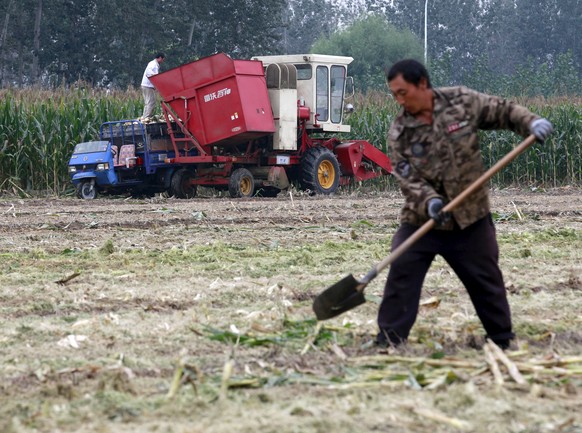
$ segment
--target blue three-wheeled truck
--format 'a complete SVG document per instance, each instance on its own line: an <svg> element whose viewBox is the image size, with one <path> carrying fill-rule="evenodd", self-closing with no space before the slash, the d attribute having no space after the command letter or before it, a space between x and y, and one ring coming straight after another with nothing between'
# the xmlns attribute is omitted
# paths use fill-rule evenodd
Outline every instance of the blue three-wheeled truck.
<svg viewBox="0 0 582 433"><path fill-rule="evenodd" d="M99 192L109 192L130 191L134 193L152 194L158 192L166 192L179 198L189 198L194 196L195 190L191 183L194 172L187 168L172 163L175 154L167 122L143 123L138 120L123 120L104 123L100 129L100 140L80 143L76 145L69 163L69 172L79 198L94 199ZM172 131L173 135L179 137L183 135L177 131ZM176 124L170 123L172 128ZM195 150L189 152L194 154Z"/></svg>

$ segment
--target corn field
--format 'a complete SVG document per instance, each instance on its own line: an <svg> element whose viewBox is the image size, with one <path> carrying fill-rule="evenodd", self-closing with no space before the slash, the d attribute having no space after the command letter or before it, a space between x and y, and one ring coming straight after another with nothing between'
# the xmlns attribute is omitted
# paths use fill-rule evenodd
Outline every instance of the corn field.
<svg viewBox="0 0 582 433"><path fill-rule="evenodd" d="M542 144L537 143L498 174L492 180L493 185L501 187L512 185L550 187L582 184L582 102L581 98L539 99L521 99L515 101L527 107L533 112L551 121L554 126L554 132L549 140ZM365 96L356 94L353 103L355 110L348 119L352 127L350 138L365 138L387 153L386 134L399 109L395 101L385 94L373 93ZM481 131L481 147L485 164L488 168L493 165L521 141L521 137L510 131Z"/></svg>
<svg viewBox="0 0 582 433"><path fill-rule="evenodd" d="M67 170L68 160L76 143L96 139L100 124L105 121L135 118L141 114L143 103L138 90L116 91L97 90L81 85L73 89L62 88L50 91L31 88L22 90L6 89L0 91L0 191L26 195L47 193L61 195L72 191ZM549 119L555 126L555 134L543 145L537 144L494 178L493 183L498 186L518 185L537 186L582 185L582 101L568 99L518 101L535 112ZM357 109L347 118L353 129L348 138L364 138L386 152L386 133L398 109L393 100L382 93L364 95L356 95L352 102ZM482 141L483 157L489 167L509 151L521 139L511 132L502 131L483 133Z"/></svg>
<svg viewBox="0 0 582 433"><path fill-rule="evenodd" d="M99 125L107 120L135 118L141 114L143 103L137 91L111 92L83 87L75 89L60 89L49 91L31 88L23 90L0 90L0 191L8 191L22 195L29 195L33 193L46 193L61 194L71 188L67 169L68 161L76 143L98 139Z"/></svg>

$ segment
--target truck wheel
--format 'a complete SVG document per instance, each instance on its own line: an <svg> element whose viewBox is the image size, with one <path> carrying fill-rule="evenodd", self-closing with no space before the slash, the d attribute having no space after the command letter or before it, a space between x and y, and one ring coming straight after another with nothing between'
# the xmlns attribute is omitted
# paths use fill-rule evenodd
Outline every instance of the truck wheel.
<svg viewBox="0 0 582 433"><path fill-rule="evenodd" d="M97 189L93 181L89 181L81 181L77 186L77 197L82 199L89 200L94 200L97 196Z"/></svg>
<svg viewBox="0 0 582 433"><path fill-rule="evenodd" d="M180 199L187 199L195 197L197 192L197 185L192 184L191 182L195 175L193 171L185 168L183 168L176 171L171 178L169 192L170 196L173 196Z"/></svg>
<svg viewBox="0 0 582 433"><path fill-rule="evenodd" d="M251 172L244 168L237 168L231 175L229 179L229 190L230 196L234 198L249 197L253 196L255 189L255 183L254 178Z"/></svg>
<svg viewBox="0 0 582 433"><path fill-rule="evenodd" d="M338 161L332 151L324 147L316 147L308 150L304 155L301 162L301 185L304 190L309 190L315 194L332 194L338 189L340 180L340 169Z"/></svg>

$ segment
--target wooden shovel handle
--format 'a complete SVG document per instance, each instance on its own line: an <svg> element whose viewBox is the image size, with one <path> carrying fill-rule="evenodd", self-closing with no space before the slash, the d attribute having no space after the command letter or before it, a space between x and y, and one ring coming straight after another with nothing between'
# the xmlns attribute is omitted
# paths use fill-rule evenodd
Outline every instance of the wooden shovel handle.
<svg viewBox="0 0 582 433"><path fill-rule="evenodd" d="M453 210L470 195L487 182L502 169L515 159L518 155L522 153L537 140L533 134L529 136L521 143L490 168L468 187L450 202L441 210L444 212L449 212Z"/></svg>
<svg viewBox="0 0 582 433"><path fill-rule="evenodd" d="M468 197L493 177L497 173L506 166L536 141L536 137L532 134L485 172L467 188L445 206L443 207L442 212L451 212ZM406 250L434 227L435 221L431 219L425 223L400 245L387 257L379 263L363 278L362 282L364 286L376 276L380 272L400 256Z"/></svg>

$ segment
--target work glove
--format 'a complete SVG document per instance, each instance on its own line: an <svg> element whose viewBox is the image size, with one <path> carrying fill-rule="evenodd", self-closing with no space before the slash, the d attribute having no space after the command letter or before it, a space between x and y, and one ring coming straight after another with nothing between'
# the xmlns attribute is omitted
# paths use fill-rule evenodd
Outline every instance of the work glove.
<svg viewBox="0 0 582 433"><path fill-rule="evenodd" d="M531 122L529 127L530 133L534 135L538 141L543 143L549 136L553 132L553 127L551 123L547 119L543 118L539 118Z"/></svg>
<svg viewBox="0 0 582 433"><path fill-rule="evenodd" d="M435 221L438 225L442 225L446 223L450 218L450 214L447 212L441 212L442 208L444 207L444 203L443 199L436 197L438 198L432 198L428 200L427 207L427 213L429 217Z"/></svg>

